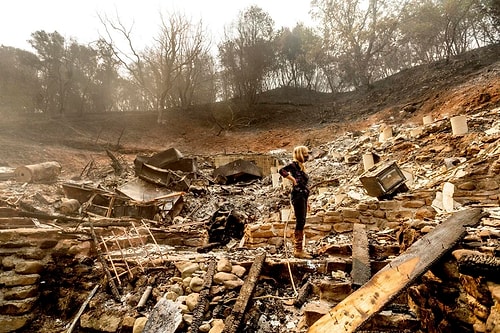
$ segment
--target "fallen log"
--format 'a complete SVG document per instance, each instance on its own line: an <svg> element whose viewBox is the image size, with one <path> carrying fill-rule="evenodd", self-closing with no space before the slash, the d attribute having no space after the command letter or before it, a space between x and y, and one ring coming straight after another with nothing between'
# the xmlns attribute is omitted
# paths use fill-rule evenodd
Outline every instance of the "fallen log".
<svg viewBox="0 0 500 333"><path fill-rule="evenodd" d="M61 166L58 162L52 161L38 164L21 166L16 168L14 172L17 182L22 182L24 183L35 182L53 180L57 178L61 171Z"/></svg>
<svg viewBox="0 0 500 333"><path fill-rule="evenodd" d="M403 289L411 284L424 273L459 241L466 233L466 227L475 226L483 215L482 209L468 209L455 213L429 233L414 243L402 254L375 274L367 283L344 299L317 321L309 328L308 333L320 333L335 332L352 333L374 315L378 313L384 306L395 298Z"/></svg>
<svg viewBox="0 0 500 333"><path fill-rule="evenodd" d="M63 198L61 204L60 208L61 213L66 214L72 214L78 211L80 207L80 203L75 199L69 199Z"/></svg>
<svg viewBox="0 0 500 333"><path fill-rule="evenodd" d="M252 296L254 290L261 271L266 258L266 254L265 252L256 256L256 257L251 267L247 277L241 289L238 297L230 315L226 318L223 333L237 333L240 326L249 301Z"/></svg>

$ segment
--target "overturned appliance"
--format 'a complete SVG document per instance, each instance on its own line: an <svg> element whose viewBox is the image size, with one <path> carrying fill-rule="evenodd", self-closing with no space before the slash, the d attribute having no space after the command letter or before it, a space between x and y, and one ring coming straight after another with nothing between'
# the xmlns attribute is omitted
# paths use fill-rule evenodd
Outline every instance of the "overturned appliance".
<svg viewBox="0 0 500 333"><path fill-rule="evenodd" d="M214 177L216 182L220 184L229 184L243 181L247 181L262 178L262 170L254 163L250 161L242 159L239 159L226 164L214 170Z"/></svg>
<svg viewBox="0 0 500 333"><path fill-rule="evenodd" d="M365 189L368 195L381 199L389 199L398 193L409 191L405 183L406 182L406 178L403 173L395 162L390 162L388 163L382 164L374 169L370 169L362 174L359 178Z"/></svg>
<svg viewBox="0 0 500 333"><path fill-rule="evenodd" d="M174 148L169 149L149 157L145 156L137 156L135 160L134 160L135 172L138 177L146 181L167 187L174 190L181 191L187 191L190 184L190 179L189 175L195 174L197 170L196 160L191 158L184 158L180 152Z"/></svg>

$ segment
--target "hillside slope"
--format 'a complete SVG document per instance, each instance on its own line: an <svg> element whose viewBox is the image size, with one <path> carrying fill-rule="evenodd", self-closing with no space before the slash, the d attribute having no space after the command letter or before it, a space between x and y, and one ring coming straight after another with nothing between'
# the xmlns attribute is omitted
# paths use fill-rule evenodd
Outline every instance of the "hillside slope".
<svg viewBox="0 0 500 333"><path fill-rule="evenodd" d="M306 144L312 146L325 142L346 131L361 131L374 124L383 122L391 124L420 123L424 115L431 115L436 119L442 118L500 104L500 43L489 47L471 51L453 59L405 70L386 79L375 83L369 88L341 94L324 94L290 88L277 90L263 94L258 105L250 109L239 108L235 105L219 104L197 107L187 111L170 113L165 124L157 124L155 113L111 113L79 116L71 115L56 119L48 119L43 115L32 115L24 117L3 117L0 121L0 166L13 167L50 160L59 161L68 173L79 172L91 159L106 161L105 149L111 149L133 159L137 153L152 152L174 147L187 155L207 155L235 152L267 152L274 149L282 148L290 150L296 144Z"/></svg>

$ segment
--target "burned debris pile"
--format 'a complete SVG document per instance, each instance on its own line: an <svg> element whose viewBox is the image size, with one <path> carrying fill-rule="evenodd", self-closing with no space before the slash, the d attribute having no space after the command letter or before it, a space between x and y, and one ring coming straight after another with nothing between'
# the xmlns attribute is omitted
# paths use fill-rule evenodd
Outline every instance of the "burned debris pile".
<svg viewBox="0 0 500 333"><path fill-rule="evenodd" d="M174 147L150 156L138 155L130 164L116 152L108 151L109 165L88 164L78 176L63 178L59 172L41 173L43 161L17 172L10 168L0 168L0 291L0 321L3 332L313 332L337 331L338 324L347 332L428 332L445 327L458 332L493 332L500 318L498 274L500 246L500 109L491 107L468 111L463 119L425 119L422 125L379 123L355 132L346 132L330 142L310 147L313 158L307 165L311 180L311 208L306 221L304 246L315 256L309 260L295 259L291 254L294 220L288 196L289 184L278 176L277 169L289 161L291 152L279 149L265 154L252 154L186 157Z"/></svg>

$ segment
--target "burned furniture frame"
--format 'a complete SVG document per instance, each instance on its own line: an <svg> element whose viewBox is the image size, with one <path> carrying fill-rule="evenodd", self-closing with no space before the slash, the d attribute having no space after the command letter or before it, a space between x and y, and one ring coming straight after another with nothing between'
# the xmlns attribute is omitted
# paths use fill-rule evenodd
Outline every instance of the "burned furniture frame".
<svg viewBox="0 0 500 333"><path fill-rule="evenodd" d="M106 217L124 217L124 216L136 218L154 219L156 214L168 214L172 217L179 213L184 201L181 193L175 193L171 195L157 198L152 200L144 201L133 200L122 193L117 193L83 184L64 183L62 184L66 197L78 200L82 206L81 209L83 213L91 214Z"/></svg>

